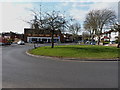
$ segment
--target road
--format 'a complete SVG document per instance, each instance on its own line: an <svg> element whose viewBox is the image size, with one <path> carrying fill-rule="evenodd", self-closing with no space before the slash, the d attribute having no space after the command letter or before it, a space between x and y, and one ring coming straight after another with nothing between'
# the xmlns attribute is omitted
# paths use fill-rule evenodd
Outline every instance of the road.
<svg viewBox="0 0 120 90"><path fill-rule="evenodd" d="M2 47L2 87L5 88L117 88L118 86L118 64L117 60L116 62L109 61L111 62L99 61L100 62L91 61L93 62L87 61L65 61L55 60L44 58L38 58L30 56L29 56L24 52L27 50L33 47L30 45L20 45L22 46L16 45L11 45L13 46Z"/></svg>

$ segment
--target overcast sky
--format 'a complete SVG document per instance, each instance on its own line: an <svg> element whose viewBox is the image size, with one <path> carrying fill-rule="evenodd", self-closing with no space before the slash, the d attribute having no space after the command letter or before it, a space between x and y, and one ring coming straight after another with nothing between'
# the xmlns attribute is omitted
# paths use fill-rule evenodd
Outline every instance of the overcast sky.
<svg viewBox="0 0 120 90"><path fill-rule="evenodd" d="M3 0L5 1L0 0L0 32L7 32L11 31L21 33L23 33L24 29L24 28L28 28L31 26L25 22L23 21L28 21L32 19L33 18L32 13L27 9L31 9L38 10L39 8L40 3L42 5L41 8L43 12L48 11L56 10L58 11L65 12L68 16L72 16L82 24L85 19L86 14L91 10L100 9L102 9L107 8L115 11L117 15L118 11L118 3L117 5L118 0L111 0L106 1L101 0L101 2L100 2L96 0L85 0L87 1L81 0L68 0L64 2L61 0L61 2L56 0L51 1L47 0L43 2L43 0L37 0L33 1L23 0L17 0L17 3L16 0ZM24 2L25 1L27 2Z"/></svg>

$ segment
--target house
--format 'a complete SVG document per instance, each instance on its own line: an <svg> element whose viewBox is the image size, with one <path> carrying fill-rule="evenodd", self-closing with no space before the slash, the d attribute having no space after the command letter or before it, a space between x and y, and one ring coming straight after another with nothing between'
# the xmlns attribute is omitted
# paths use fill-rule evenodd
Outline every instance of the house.
<svg viewBox="0 0 120 90"><path fill-rule="evenodd" d="M8 37L2 37L2 34L0 34L0 45L10 45L12 42L10 38Z"/></svg>
<svg viewBox="0 0 120 90"><path fill-rule="evenodd" d="M82 35L78 35L77 34L76 39L74 35L67 33L62 35L64 35L64 42L68 43L66 42L70 43L75 42L82 41Z"/></svg>
<svg viewBox="0 0 120 90"><path fill-rule="evenodd" d="M69 34L67 33L63 35L64 37L64 42L67 42L65 43L69 42L73 42L74 41L72 35L73 34Z"/></svg>
<svg viewBox="0 0 120 90"><path fill-rule="evenodd" d="M101 40L114 42L115 41L118 39L118 31L112 30L105 32L101 34Z"/></svg>
<svg viewBox="0 0 120 90"><path fill-rule="evenodd" d="M107 31L101 34L101 39L100 37L101 44L102 46L103 42L112 43L110 44L117 43L118 39L118 34L120 33L116 30L109 30L111 31ZM94 39L97 43L98 38L96 35L94 38Z"/></svg>
<svg viewBox="0 0 120 90"><path fill-rule="evenodd" d="M9 41L10 43L15 42L15 41L17 42L18 40L23 40L24 39L24 35L22 34L15 33L10 31L10 32L3 32L1 33L0 40L1 40L1 42L6 43ZM16 41L17 40L17 41Z"/></svg>

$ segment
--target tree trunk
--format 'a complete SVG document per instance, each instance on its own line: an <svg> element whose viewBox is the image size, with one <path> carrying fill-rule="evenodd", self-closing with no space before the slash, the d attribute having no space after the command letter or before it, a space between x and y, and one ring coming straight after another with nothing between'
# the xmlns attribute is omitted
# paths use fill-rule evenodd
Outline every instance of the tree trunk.
<svg viewBox="0 0 120 90"><path fill-rule="evenodd" d="M118 42L117 48L120 48L120 42Z"/></svg>
<svg viewBox="0 0 120 90"><path fill-rule="evenodd" d="M120 48L120 30L118 33L118 43L117 48Z"/></svg>
<svg viewBox="0 0 120 90"><path fill-rule="evenodd" d="M52 30L52 32L51 43L52 44L51 48L54 48L54 30Z"/></svg>
<svg viewBox="0 0 120 90"><path fill-rule="evenodd" d="M110 32L109 35L109 41L110 43L111 34Z"/></svg>
<svg viewBox="0 0 120 90"><path fill-rule="evenodd" d="M94 42L94 35L91 36L91 41Z"/></svg>
<svg viewBox="0 0 120 90"><path fill-rule="evenodd" d="M98 36L98 40L97 44L100 45L100 36Z"/></svg>
<svg viewBox="0 0 120 90"><path fill-rule="evenodd" d="M83 44L85 44L85 39L83 35L82 40Z"/></svg>

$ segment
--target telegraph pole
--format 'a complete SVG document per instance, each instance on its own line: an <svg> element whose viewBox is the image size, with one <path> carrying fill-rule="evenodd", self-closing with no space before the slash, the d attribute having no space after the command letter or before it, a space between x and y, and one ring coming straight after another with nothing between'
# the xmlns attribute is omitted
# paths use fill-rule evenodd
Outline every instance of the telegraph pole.
<svg viewBox="0 0 120 90"><path fill-rule="evenodd" d="M118 46L116 47L120 48L120 0L118 3Z"/></svg>
<svg viewBox="0 0 120 90"><path fill-rule="evenodd" d="M42 0L41 0L40 4L40 8L39 11L40 9L39 15L40 13L40 28L42 28Z"/></svg>
<svg viewBox="0 0 120 90"><path fill-rule="evenodd" d="M118 3L118 24L120 24L120 0Z"/></svg>
<svg viewBox="0 0 120 90"><path fill-rule="evenodd" d="M41 20L41 3L40 5L40 22Z"/></svg>

